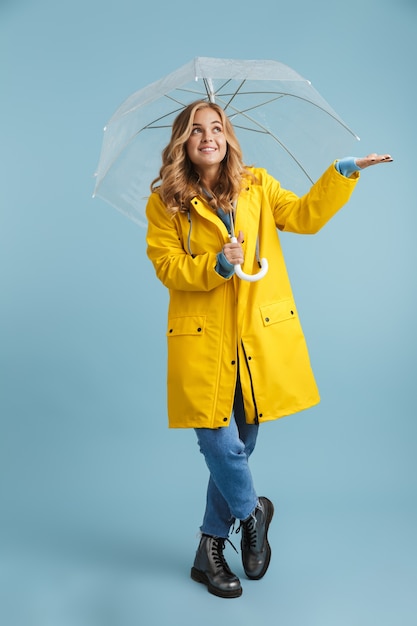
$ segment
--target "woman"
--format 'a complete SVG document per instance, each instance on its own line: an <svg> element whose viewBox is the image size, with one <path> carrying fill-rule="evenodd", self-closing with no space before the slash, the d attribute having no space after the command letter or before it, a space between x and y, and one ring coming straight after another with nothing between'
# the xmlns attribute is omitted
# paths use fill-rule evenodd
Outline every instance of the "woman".
<svg viewBox="0 0 417 626"><path fill-rule="evenodd" d="M163 152L160 176L153 181L147 208L147 252L158 277L170 292L167 333L168 351L168 406L169 426L173 428L194 428L210 474L200 541L191 573L193 579L206 585L211 593L223 597L238 597L243 592L240 581L227 564L223 552L231 528L237 519L240 523L243 568L249 579L261 579L266 572L272 555L267 533L275 509L268 498L257 495L248 463L256 442L259 425L315 405L319 398L280 245L277 230L311 234L317 232L349 199L359 176L359 170L374 164L393 160L389 155L372 155L359 159L348 158L333 164L302 198L285 189L263 169L243 165L241 150L231 123L221 107L199 100L186 107L174 121L170 142ZM270 265L265 278L255 282L240 280L235 274L235 265L242 265L247 274L259 271L257 247Z"/></svg>

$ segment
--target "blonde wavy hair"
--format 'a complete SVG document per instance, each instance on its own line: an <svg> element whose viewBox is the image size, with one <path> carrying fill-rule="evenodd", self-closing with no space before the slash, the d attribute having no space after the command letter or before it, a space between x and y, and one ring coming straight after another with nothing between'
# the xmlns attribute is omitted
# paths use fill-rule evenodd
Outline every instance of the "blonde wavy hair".
<svg viewBox="0 0 417 626"><path fill-rule="evenodd" d="M221 119L227 145L226 155L220 165L219 177L216 186L210 190L212 197L209 202L213 209L221 208L226 211L232 210L232 204L237 198L241 190L244 179L253 176L242 162L242 152L232 124L222 108L217 104L202 100L198 100L185 107L173 122L170 141L162 153L162 165L159 172L159 176L153 180L150 187L152 192L157 191L170 213L174 214L180 211L188 211L191 199L196 196L204 196L204 190L200 184L199 177L186 151L186 143L191 134L196 112L204 108L210 108L217 112Z"/></svg>

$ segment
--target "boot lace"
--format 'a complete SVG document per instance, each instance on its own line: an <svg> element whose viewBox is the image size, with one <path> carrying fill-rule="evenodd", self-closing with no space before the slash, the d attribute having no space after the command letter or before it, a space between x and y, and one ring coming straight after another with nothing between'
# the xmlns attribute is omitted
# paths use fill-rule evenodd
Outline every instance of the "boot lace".
<svg viewBox="0 0 417 626"><path fill-rule="evenodd" d="M228 565L223 552L225 547L226 541L232 546L237 554L237 550L233 544L229 539L219 538L215 538L211 546L211 551L214 562L217 568L226 570L228 573L232 574L232 573Z"/></svg>
<svg viewBox="0 0 417 626"><path fill-rule="evenodd" d="M243 546L248 549L256 547L256 541L257 537L256 530L256 517L252 516L246 521L241 521L239 526L236 531L237 535L242 529L242 536Z"/></svg>

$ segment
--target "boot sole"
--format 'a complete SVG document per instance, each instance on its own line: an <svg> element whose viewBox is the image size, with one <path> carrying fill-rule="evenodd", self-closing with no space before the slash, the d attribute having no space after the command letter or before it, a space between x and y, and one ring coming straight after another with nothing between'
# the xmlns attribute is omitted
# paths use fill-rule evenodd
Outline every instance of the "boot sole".
<svg viewBox="0 0 417 626"><path fill-rule="evenodd" d="M242 589L241 587L237 589L228 591L219 589L211 584L208 578L204 572L193 567L192 566L191 573L191 578L195 581L203 584L207 586L209 592L214 595L225 598L231 598L240 597L242 594Z"/></svg>
<svg viewBox="0 0 417 626"><path fill-rule="evenodd" d="M268 513L266 523L266 529L265 533L267 549L267 557L263 568L259 574L255 576L249 574L245 571L247 577L251 580L259 580L265 575L270 563L272 551L269 543L267 534L268 532L269 526L273 517L274 513L274 508L273 504L269 499L265 498L268 503Z"/></svg>

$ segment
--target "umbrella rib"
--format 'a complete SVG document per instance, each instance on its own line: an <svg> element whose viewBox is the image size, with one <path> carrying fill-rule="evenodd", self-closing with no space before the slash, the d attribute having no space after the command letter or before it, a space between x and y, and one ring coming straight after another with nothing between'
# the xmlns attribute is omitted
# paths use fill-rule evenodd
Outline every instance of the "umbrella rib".
<svg viewBox="0 0 417 626"><path fill-rule="evenodd" d="M298 95L284 92L280 92L277 98L272 98L268 101L265 101L241 111L232 107L235 111L234 115L242 113L242 114L246 111L253 110L264 106L269 103L284 97L294 98L304 102L315 107L330 117L348 131L354 137L359 140L359 138L337 115L326 109L322 106L316 103L305 97L299 96ZM267 94L268 93L276 93L274 92L260 92L252 91L250 92L244 92L244 96L245 95L253 94L258 95L261 93ZM230 102L234 99L232 98L225 106L225 108L230 105Z"/></svg>
<svg viewBox="0 0 417 626"><path fill-rule="evenodd" d="M255 132L269 135L290 157L298 166L312 184L314 181L299 160L279 138L269 131L265 130L249 129L238 125L235 127Z"/></svg>
<svg viewBox="0 0 417 626"><path fill-rule="evenodd" d="M248 115L243 111L239 111L235 114L240 114L251 122L261 130L253 129L253 131L269 135L274 140L278 143L281 147L293 160L300 168L309 180L313 183L312 179L306 170L301 163L296 157L282 141L274 134L268 129L259 122ZM252 130L246 128L242 126L237 125L235 126L247 130Z"/></svg>
<svg viewBox="0 0 417 626"><path fill-rule="evenodd" d="M239 86L234 92L235 93L230 94L231 96L230 100L225 104L224 108L225 112L235 97L239 94L241 89L246 81L244 78ZM231 80L230 78L229 80L224 83L218 91L227 85Z"/></svg>
<svg viewBox="0 0 417 626"><path fill-rule="evenodd" d="M290 157L298 166L309 180L312 184L314 182L313 180L301 163L296 157L282 141L275 135L271 132L262 128L260 129L253 128L253 129L237 124L234 124L235 128L239 128L247 131L256 133L263 134L270 136Z"/></svg>

